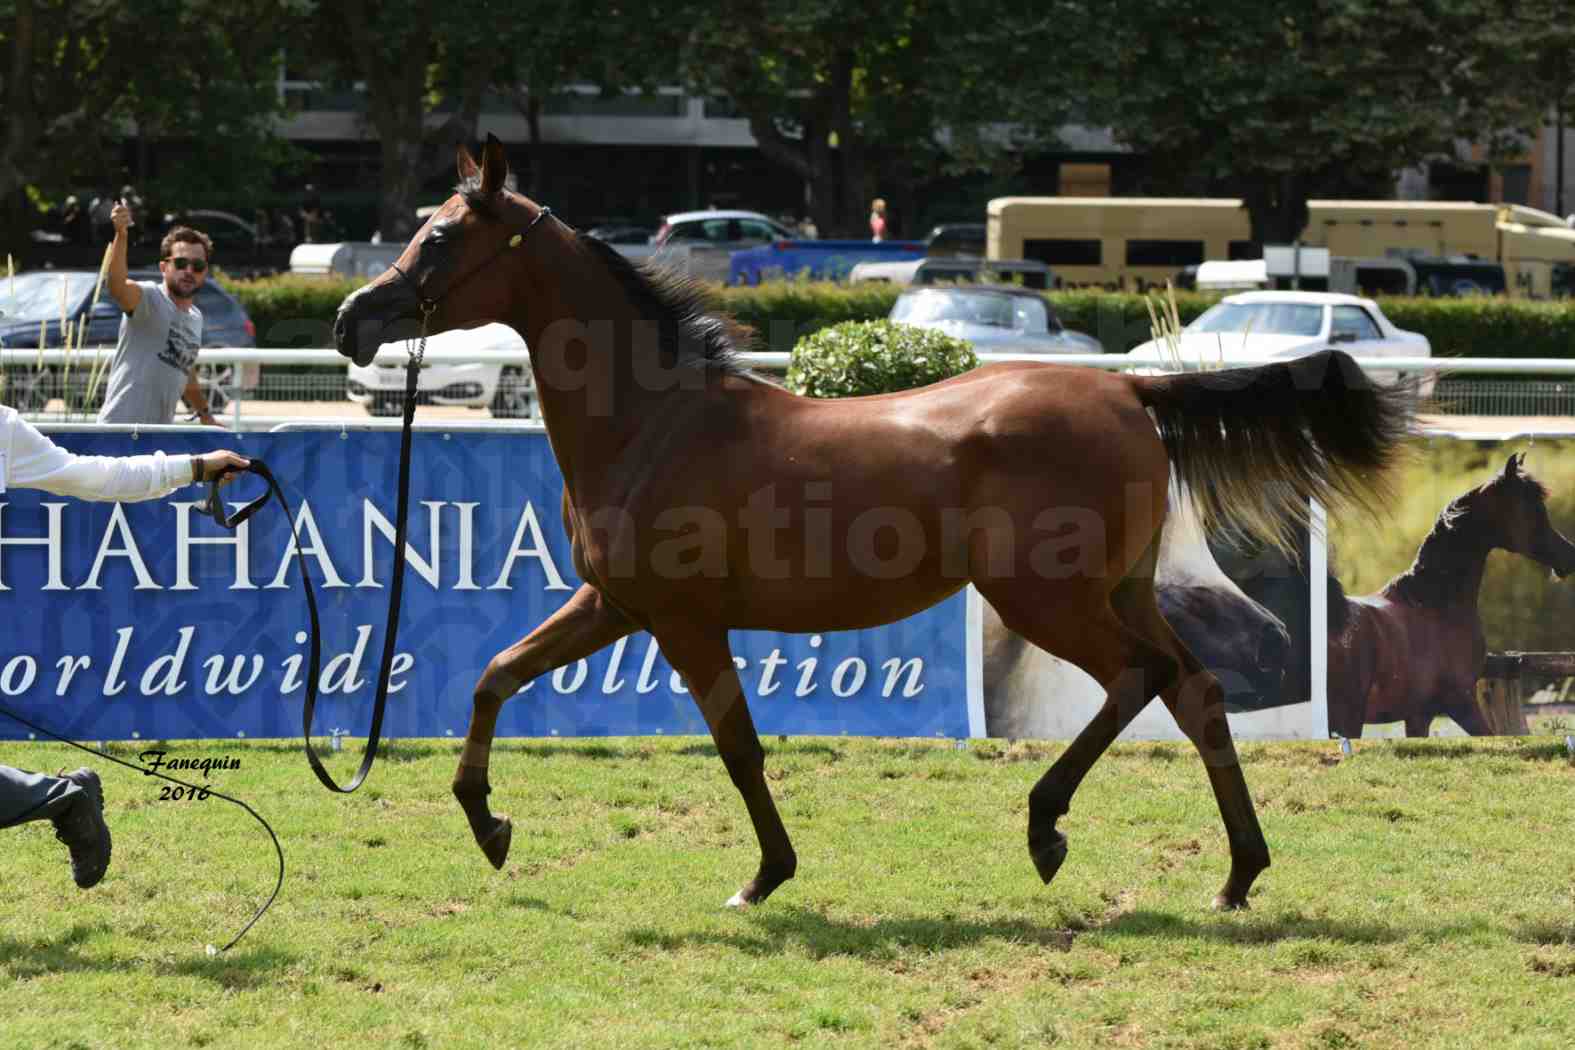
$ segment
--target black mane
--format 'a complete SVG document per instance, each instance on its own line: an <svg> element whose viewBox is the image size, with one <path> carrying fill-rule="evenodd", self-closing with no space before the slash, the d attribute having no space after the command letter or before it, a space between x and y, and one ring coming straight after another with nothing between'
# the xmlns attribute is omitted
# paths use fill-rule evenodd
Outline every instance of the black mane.
<svg viewBox="0 0 1575 1050"><path fill-rule="evenodd" d="M760 381L775 382L745 366L739 358L739 342L747 337L747 329L710 311L709 294L702 283L658 265L637 265L607 243L583 233L575 234L579 244L608 267L642 315L659 324L659 347L664 359L678 366L696 367Z"/></svg>
<svg viewBox="0 0 1575 1050"><path fill-rule="evenodd" d="M670 367L695 367L775 385L777 380L749 369L739 358L740 344L748 341L752 333L745 327L710 310L709 293L701 283L659 265L638 265L601 240L576 231L578 244L605 264L635 304L640 315L658 322L659 335L658 351ZM470 210L495 221L499 217L495 195L483 191L480 174L457 183L455 190Z"/></svg>

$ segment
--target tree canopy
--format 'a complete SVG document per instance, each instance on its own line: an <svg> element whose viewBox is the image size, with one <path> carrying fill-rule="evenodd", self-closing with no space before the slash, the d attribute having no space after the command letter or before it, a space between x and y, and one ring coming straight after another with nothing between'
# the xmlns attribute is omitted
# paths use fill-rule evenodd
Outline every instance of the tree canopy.
<svg viewBox="0 0 1575 1050"><path fill-rule="evenodd" d="M673 85L731 101L770 160L804 180L807 209L823 233L862 236L871 197L904 198L937 177L967 171L1004 171L1054 142L1056 129L1070 122L1111 128L1118 140L1145 156L1143 191L1241 195L1258 241L1292 240L1302 228L1309 196L1384 192L1396 171L1435 158L1453 158L1461 141L1489 144L1491 156L1512 154L1550 113L1575 111L1575 33L1564 0L1431 0L1399 5L1360 0L1309 0L1298 5L1196 4L1179 0L1054 0L1008 16L964 0L770 3L766 0L536 0L525 9L496 0L445 6L425 0L241 0L198 8L173 0L124 5L101 0L0 0L0 200L17 200L20 187L60 187L77 178L118 176L120 143L130 134L199 143L203 163L160 172L161 191L171 196L208 187L256 185L257 173L278 171L290 151L274 134L282 107L275 83L282 57L308 64L337 86L365 89L366 119L381 148L379 226L387 239L409 236L421 185L451 166L454 145L474 138L485 105L514 105L537 138L543 103L566 84L595 84L605 91Z"/></svg>
<svg viewBox="0 0 1575 1050"><path fill-rule="evenodd" d="M672 22L687 27L678 53L683 81L696 91L727 96L746 119L765 156L803 178L809 188L808 211L823 234L863 235L871 199L960 167L988 166L1041 141L1065 111L1061 95L1026 86L1011 71L1029 68L1034 53L1050 46L1049 22L1039 15L980 20L976 6L953 0L920 5L901 0L877 0L854 6L832 0L804 0L786 7L763 0L701 0L677 6Z"/></svg>
<svg viewBox="0 0 1575 1050"><path fill-rule="evenodd" d="M117 142L134 129L150 137L202 142L203 165L159 173L162 185L175 193L197 185L244 180L281 163L286 151L273 132L279 106L276 85L280 41L302 12L297 0L234 0L223 5L197 8L177 0L151 0L133 5L65 0L9 0L0 3L0 201L27 185L54 187L67 186L75 175L121 176Z"/></svg>
<svg viewBox="0 0 1575 1050"><path fill-rule="evenodd" d="M1071 39L1095 44L1065 49L1055 71L1068 90L1080 91L1088 119L1111 127L1120 140L1150 158L1155 191L1240 195L1250 211L1254 241L1288 242L1298 237L1307 220L1306 200L1390 181L1396 171L1430 159L1453 158L1458 141L1490 142L1499 152L1515 147L1502 133L1523 130L1538 119L1550 101L1526 90L1516 60L1537 32L1518 5L1498 0L1436 0L1407 4L1374 4L1366 0L1312 0L1292 6L1233 3L1200 5L1182 0L1109 0L1099 5L1062 3L1058 20Z"/></svg>

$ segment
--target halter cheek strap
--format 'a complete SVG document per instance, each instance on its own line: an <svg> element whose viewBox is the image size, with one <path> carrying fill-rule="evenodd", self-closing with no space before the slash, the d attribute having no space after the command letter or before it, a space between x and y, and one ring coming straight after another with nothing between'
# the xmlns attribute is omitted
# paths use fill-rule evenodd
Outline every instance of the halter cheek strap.
<svg viewBox="0 0 1575 1050"><path fill-rule="evenodd" d="M436 308L440 300L461 286L486 267L491 265L505 252L521 245L538 224L553 214L551 208L543 206L525 227L512 235L488 257L468 270L458 279L450 284L441 295L429 298L422 295L419 283L395 262L390 266L410 288L420 305L424 315L430 315Z"/></svg>

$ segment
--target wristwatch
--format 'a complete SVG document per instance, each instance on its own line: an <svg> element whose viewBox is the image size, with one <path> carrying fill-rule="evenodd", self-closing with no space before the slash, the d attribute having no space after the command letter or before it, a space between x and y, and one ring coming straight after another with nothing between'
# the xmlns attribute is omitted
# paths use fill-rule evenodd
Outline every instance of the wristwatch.
<svg viewBox="0 0 1575 1050"><path fill-rule="evenodd" d="M202 456L198 455L191 456L192 468L192 483L200 483L203 481L204 467Z"/></svg>

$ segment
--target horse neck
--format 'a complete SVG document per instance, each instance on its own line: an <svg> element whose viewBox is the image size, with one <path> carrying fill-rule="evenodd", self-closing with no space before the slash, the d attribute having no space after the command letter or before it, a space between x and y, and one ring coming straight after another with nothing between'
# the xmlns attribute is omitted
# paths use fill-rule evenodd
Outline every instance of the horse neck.
<svg viewBox="0 0 1575 1050"><path fill-rule="evenodd" d="M1437 607L1454 604L1475 606L1485 567L1486 559L1493 546L1492 542L1472 518L1470 510L1466 509L1453 516L1447 511L1436 523L1419 548L1415 559L1408 571L1390 582L1384 591L1413 603Z"/></svg>
<svg viewBox="0 0 1575 1050"><path fill-rule="evenodd" d="M613 276L574 244L570 234L554 229L543 240L544 265L552 279L542 280L534 269L518 279L515 314L509 321L529 345L538 402L557 458L571 487L582 471L608 461L629 443L631 433L653 417L656 402L673 395L671 391L653 390L635 374L633 341L642 321Z"/></svg>

